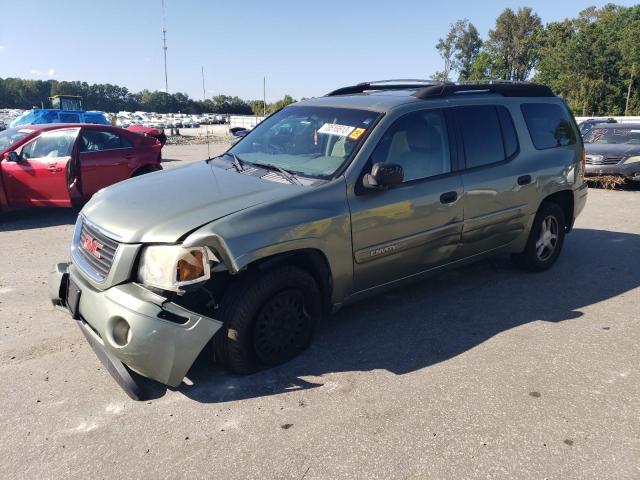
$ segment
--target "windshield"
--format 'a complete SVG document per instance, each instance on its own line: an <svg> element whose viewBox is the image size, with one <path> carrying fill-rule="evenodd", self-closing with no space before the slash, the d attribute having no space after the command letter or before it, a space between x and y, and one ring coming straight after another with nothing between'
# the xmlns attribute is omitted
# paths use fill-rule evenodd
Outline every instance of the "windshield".
<svg viewBox="0 0 640 480"><path fill-rule="evenodd" d="M0 151L4 150L8 148L15 143L30 133L30 130L21 130L13 128L0 132Z"/></svg>
<svg viewBox="0 0 640 480"><path fill-rule="evenodd" d="M640 127L633 127L599 128L595 127L585 136L584 143L607 144L640 144Z"/></svg>
<svg viewBox="0 0 640 480"><path fill-rule="evenodd" d="M375 112L341 108L291 106L286 108L267 118L229 151L245 162L273 165L292 173L314 178L330 178L350 157L352 153L379 115Z"/></svg>

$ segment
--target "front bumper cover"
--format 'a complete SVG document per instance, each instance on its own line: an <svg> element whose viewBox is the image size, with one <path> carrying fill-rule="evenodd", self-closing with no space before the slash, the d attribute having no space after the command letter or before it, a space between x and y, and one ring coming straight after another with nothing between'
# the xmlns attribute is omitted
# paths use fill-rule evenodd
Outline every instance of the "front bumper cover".
<svg viewBox="0 0 640 480"><path fill-rule="evenodd" d="M604 175L610 175L621 176L631 180L640 180L640 163L635 163L627 164L622 163L613 165L599 164L586 164L585 177Z"/></svg>
<svg viewBox="0 0 640 480"><path fill-rule="evenodd" d="M49 275L49 293L52 303L68 312L66 298L69 279L81 291L77 312L77 323L98 357L117 382L131 398L142 399L144 392L129 369L143 376L174 387L179 385L200 352L222 325L220 321L192 312L134 283L121 284L102 291L96 290L86 282L73 264L55 264ZM114 326L124 319L130 327L130 334L125 345L119 344L114 337Z"/></svg>

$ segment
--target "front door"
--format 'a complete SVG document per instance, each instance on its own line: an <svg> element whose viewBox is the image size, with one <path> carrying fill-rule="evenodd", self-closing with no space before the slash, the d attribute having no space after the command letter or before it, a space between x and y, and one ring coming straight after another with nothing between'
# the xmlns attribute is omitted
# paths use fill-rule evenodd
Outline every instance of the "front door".
<svg viewBox="0 0 640 480"><path fill-rule="evenodd" d="M395 121L385 134L373 153L368 170L373 163L399 164L404 170L404 184L385 190L358 190L348 199L351 211L354 260L354 281L355 293L419 273L448 262L455 258L459 245L463 221L462 197L463 191L461 178L452 166L455 150L443 110L424 110L408 114Z"/></svg>
<svg viewBox="0 0 640 480"><path fill-rule="evenodd" d="M73 157L74 147L79 129L78 128L51 131L43 133L23 146L18 153L18 161L2 160L0 165L7 193L9 204L14 207L41 206L70 207L72 202L70 191L70 185L73 181Z"/></svg>
<svg viewBox="0 0 640 480"><path fill-rule="evenodd" d="M130 166L135 160L135 150L133 144L123 136L106 129L87 128L82 130L80 144L80 161L82 189L86 198L90 197L100 189L129 177L131 172Z"/></svg>

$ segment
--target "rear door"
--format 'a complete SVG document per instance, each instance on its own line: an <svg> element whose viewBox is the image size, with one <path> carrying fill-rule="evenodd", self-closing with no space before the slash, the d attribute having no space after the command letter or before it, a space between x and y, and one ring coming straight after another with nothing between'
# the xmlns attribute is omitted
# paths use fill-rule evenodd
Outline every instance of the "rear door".
<svg viewBox="0 0 640 480"><path fill-rule="evenodd" d="M475 105L454 108L461 146L465 162L462 177L464 188L464 226L462 234L462 256L467 257L501 247L515 240L525 230L529 205L535 198L534 173L528 164L519 161L519 143L510 111L503 105Z"/></svg>
<svg viewBox="0 0 640 480"><path fill-rule="evenodd" d="M463 192L461 178L453 163L456 157L455 144L443 110L432 109L414 112L401 117L392 124L383 136L365 170L370 172L372 163L400 164L403 168L405 181L401 185L382 191L355 191L349 199L352 223L352 236L354 255L354 284L356 292L365 290L419 273L454 260L459 244L463 221L462 196Z"/></svg>
<svg viewBox="0 0 640 480"><path fill-rule="evenodd" d="M130 165L134 165L136 152L132 142L124 136L108 129L82 128L80 143L80 161L81 177L83 194L88 198L102 188L123 180L129 178L132 169Z"/></svg>
<svg viewBox="0 0 640 480"><path fill-rule="evenodd" d="M74 166L73 157L75 144L79 130L78 128L72 128L45 132L24 145L18 152L20 161L15 162L4 160L0 164L7 194L10 205L17 207L38 206L70 207L72 202L70 192L75 179L73 174Z"/></svg>

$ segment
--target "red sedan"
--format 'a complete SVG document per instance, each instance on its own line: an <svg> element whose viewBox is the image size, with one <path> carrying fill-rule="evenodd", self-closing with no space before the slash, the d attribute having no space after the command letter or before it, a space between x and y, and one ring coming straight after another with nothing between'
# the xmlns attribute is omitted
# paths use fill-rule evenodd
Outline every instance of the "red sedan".
<svg viewBox="0 0 640 480"><path fill-rule="evenodd" d="M111 126L82 124L47 124L13 128L0 132L0 211L34 206L57 207L69 207L87 200L100 189L131 177L161 169L161 143L154 138Z"/></svg>

